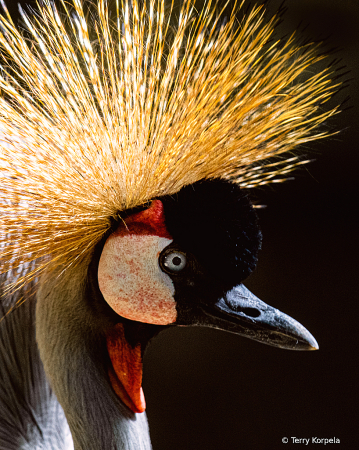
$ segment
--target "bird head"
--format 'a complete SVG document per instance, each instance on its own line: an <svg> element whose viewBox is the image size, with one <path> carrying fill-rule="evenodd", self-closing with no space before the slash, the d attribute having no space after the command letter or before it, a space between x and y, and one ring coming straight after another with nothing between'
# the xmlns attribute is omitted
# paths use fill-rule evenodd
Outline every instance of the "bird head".
<svg viewBox="0 0 359 450"><path fill-rule="evenodd" d="M117 316L116 324L107 330L107 349L110 357L109 376L113 388L122 401L134 412L143 412L146 406L141 385L142 377L142 357L149 339L168 326L206 326L229 331L267 344L289 349L306 350L318 348L316 341L306 329L292 318L267 305L252 294L241 282L255 269L261 237L255 212L246 194L236 185L218 180L198 183L187 187L174 196L167 196L153 200L147 208L125 215L123 222L99 246L98 256L94 258L90 275L92 282L93 296L99 301L105 301Z"/></svg>

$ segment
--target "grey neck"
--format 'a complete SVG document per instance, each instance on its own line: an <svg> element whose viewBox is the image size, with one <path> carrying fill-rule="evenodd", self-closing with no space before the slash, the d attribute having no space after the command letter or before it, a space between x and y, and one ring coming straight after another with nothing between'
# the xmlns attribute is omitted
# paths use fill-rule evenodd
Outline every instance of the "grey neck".
<svg viewBox="0 0 359 450"><path fill-rule="evenodd" d="M106 341L91 307L91 301L88 297L87 275L88 261L84 261L81 265L58 276L53 274L41 280L37 301L36 320L36 337L45 372L66 416L72 434L75 450L151 450L151 446L146 414L133 414L122 404L113 391L109 382L106 369L107 360Z"/></svg>
<svg viewBox="0 0 359 450"><path fill-rule="evenodd" d="M48 383L38 351L35 338L35 318L36 298L26 295L34 287L30 284L29 290L23 289L11 295L1 298L0 305L0 450L37 450L41 449L62 450L73 450L72 437L63 411L53 391ZM19 306L15 307L16 302L25 297L26 301ZM11 274L5 274L0 277L0 282L6 280L6 276Z"/></svg>

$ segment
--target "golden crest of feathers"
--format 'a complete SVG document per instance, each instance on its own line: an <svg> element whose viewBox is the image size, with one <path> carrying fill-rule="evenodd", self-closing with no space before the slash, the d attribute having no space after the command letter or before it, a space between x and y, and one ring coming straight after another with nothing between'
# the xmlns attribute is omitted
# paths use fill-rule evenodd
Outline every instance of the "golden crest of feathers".
<svg viewBox="0 0 359 450"><path fill-rule="evenodd" d="M300 162L290 153L296 146L326 136L326 132L318 131L318 125L339 110L322 111L321 106L339 86L331 81L330 68L302 78L309 67L320 60L314 45L298 46L293 35L284 41L273 40L273 31L278 18L264 20L264 7L258 5L239 22L236 15L244 3L237 4L228 19L223 23L217 2L207 1L202 12L197 12L191 0L184 0L177 14L166 11L164 0L116 0L117 16L110 15L106 0L96 0L95 6L76 0L58 2L58 7L50 0L39 0L37 15L21 14L28 30L19 32L1 0L4 12L0 19L0 196L1 218L0 239L2 272L37 261L32 270L17 280L17 285L24 284L46 268L61 264L66 268L91 250L109 228L111 216L118 218L121 211L144 203L157 196L175 193L184 186L202 179L217 178L227 179L249 188L280 180ZM93 15L85 14L84 7L90 8Z"/></svg>

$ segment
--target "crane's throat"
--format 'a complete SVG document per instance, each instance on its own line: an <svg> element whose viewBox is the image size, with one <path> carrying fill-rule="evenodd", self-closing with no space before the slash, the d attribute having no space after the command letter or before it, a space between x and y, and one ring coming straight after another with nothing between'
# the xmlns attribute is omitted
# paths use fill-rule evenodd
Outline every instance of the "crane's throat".
<svg viewBox="0 0 359 450"><path fill-rule="evenodd" d="M141 413L145 411L146 406L142 386L142 377L143 369L140 343L133 347L126 341L123 325L119 323L115 327L113 331L107 337L107 349L112 365L108 371L111 384L115 392L124 404L135 413Z"/></svg>

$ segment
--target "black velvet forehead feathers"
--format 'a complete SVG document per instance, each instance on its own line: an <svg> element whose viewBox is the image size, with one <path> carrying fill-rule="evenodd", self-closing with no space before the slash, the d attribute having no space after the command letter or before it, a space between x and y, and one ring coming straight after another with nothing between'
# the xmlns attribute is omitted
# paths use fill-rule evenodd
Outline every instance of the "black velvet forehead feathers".
<svg viewBox="0 0 359 450"><path fill-rule="evenodd" d="M193 254L208 273L219 281L224 288L229 289L244 280L255 268L258 254L261 244L261 233L258 226L256 214L246 194L235 184L220 180L203 181L187 186L173 196L167 196L160 198L164 205L165 219L167 228L176 243L180 246L182 250Z"/></svg>

